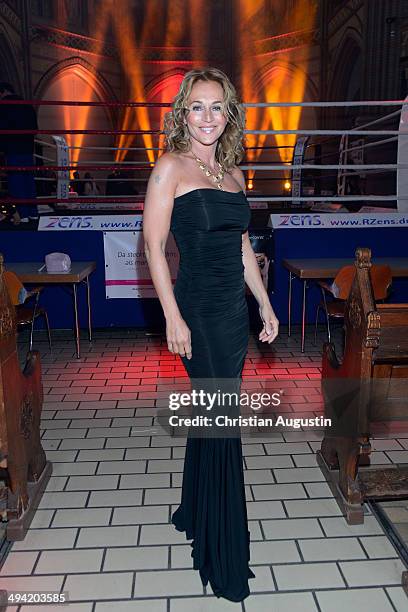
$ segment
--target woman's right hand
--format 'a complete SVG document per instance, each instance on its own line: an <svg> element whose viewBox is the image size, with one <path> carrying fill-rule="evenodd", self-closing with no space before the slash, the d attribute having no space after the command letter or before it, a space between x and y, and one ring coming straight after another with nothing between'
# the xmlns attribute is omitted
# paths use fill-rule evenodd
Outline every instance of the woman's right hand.
<svg viewBox="0 0 408 612"><path fill-rule="evenodd" d="M166 333L168 348L171 353L178 354L185 356L190 360L192 355L191 340L191 334L190 330L182 317L177 317L177 318L166 321Z"/></svg>

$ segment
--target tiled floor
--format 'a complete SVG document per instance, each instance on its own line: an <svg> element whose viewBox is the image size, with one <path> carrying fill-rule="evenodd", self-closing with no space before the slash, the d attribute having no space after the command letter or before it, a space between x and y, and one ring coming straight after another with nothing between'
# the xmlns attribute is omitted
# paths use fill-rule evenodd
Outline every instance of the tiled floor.
<svg viewBox="0 0 408 612"><path fill-rule="evenodd" d="M54 334L54 351L50 355L42 342L44 395L42 443L53 466L53 474L25 541L14 543L0 573L0 589L24 591L68 591L71 612L133 611L172 612L244 610L248 612L362 612L408 612L408 599L400 586L403 566L375 518L367 510L364 525L349 526L342 517L316 462L314 453L320 445L321 431L278 430L259 438L243 435L247 504L251 537L251 567L257 577L249 582L251 594L241 605L214 598L210 586L204 591L197 572L192 569L191 546L170 523L170 516L180 500L185 439L169 436L154 417L166 398L164 383L188 384L181 361L168 353L163 338L138 332L97 332L91 348L84 343L82 358L75 360L72 341L63 334ZM284 327L274 345L260 344L252 337L244 373L244 386L261 389L266 380L278 382L286 391L281 413L299 416L320 414L320 351L309 342L306 355L300 352L298 331L288 340ZM398 439L376 440L373 462L385 463L408 461L408 434ZM65 609L57 605L43 607L47 611ZM23 612L42 607L23 606Z"/></svg>
<svg viewBox="0 0 408 612"><path fill-rule="evenodd" d="M403 541L408 550L408 499L403 500L395 500L382 502L381 506L387 516L392 522L400 537ZM408 450L408 440L402 440L402 442ZM406 461L403 457L402 462Z"/></svg>

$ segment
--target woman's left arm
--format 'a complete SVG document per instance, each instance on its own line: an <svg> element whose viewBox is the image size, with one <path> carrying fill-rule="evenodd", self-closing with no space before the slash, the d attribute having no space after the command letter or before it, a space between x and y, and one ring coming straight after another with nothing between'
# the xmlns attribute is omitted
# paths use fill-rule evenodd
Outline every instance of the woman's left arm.
<svg viewBox="0 0 408 612"><path fill-rule="evenodd" d="M260 307L269 302L269 297L265 288L257 260L250 241L248 231L242 234L242 257L244 268L244 278L246 283L254 296Z"/></svg>
<svg viewBox="0 0 408 612"><path fill-rule="evenodd" d="M242 256L244 268L244 277L245 281L258 303L259 307L259 311L263 324L263 328L259 335L259 339L262 341L272 342L278 334L279 322L274 312L264 285L257 260L250 241L248 231L242 235Z"/></svg>
<svg viewBox="0 0 408 612"><path fill-rule="evenodd" d="M242 257L244 268L244 277L245 281L258 303L260 316L263 323L263 327L259 335L259 339L270 343L277 337L279 328L279 322L274 312L262 279L257 260L250 241L248 231L242 234ZM244 174L237 166L232 172L232 175L242 188L245 194L246 185Z"/></svg>

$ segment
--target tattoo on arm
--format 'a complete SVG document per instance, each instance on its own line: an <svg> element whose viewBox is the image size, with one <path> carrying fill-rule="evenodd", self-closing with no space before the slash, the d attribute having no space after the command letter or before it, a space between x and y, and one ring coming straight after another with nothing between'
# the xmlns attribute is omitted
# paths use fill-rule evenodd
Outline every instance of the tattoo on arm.
<svg viewBox="0 0 408 612"><path fill-rule="evenodd" d="M154 178L156 184L158 184L159 183L161 179L160 175L155 176L155 180Z"/></svg>

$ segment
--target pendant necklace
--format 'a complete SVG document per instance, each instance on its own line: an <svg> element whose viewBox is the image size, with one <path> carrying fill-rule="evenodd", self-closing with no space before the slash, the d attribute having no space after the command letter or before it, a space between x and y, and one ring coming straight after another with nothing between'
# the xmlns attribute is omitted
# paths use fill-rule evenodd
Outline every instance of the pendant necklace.
<svg viewBox="0 0 408 612"><path fill-rule="evenodd" d="M217 163L219 167L219 171L216 176L208 167L199 157L195 157L195 160L198 164L200 168L204 173L207 177L211 177L217 186L219 190L223 190L221 183L224 177L224 171L221 164L218 161Z"/></svg>

